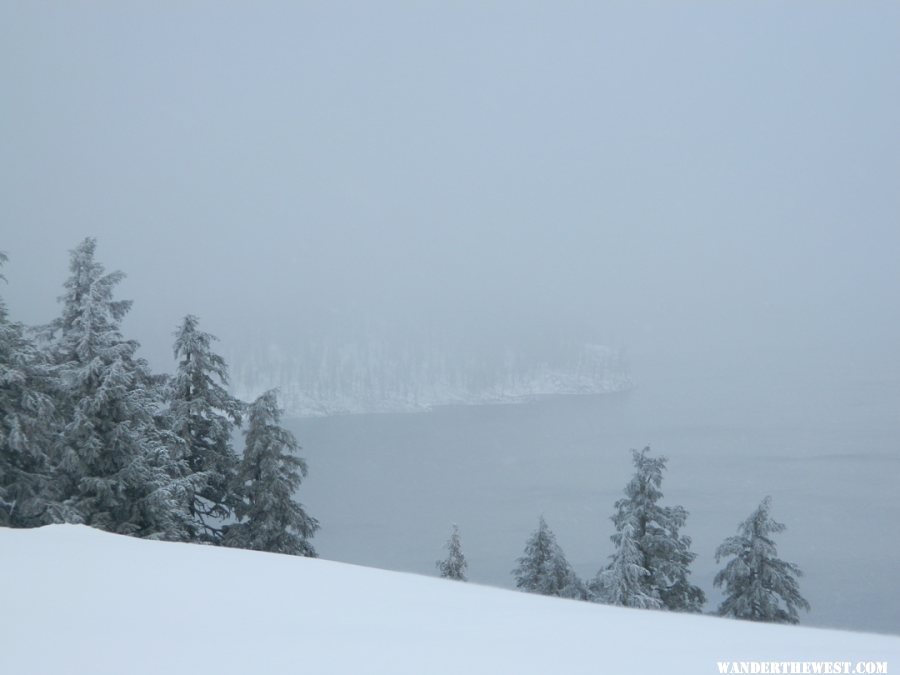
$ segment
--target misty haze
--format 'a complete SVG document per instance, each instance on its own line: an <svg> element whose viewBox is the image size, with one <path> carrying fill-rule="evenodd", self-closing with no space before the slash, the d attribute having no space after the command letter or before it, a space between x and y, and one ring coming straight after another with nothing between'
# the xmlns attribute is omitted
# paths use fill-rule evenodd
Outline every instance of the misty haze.
<svg viewBox="0 0 900 675"><path fill-rule="evenodd" d="M455 524L469 582L612 604L796 623L848 630L900 635L900 6L891 3L769 2L739 4L535 3L354 3L154 4L0 2L0 249L3 253L0 326L17 326L7 348L0 332L0 373L33 367L57 419L40 430L48 455L26 470L14 456L18 421L0 429L10 468L0 482L0 524L23 527L73 522L137 536L288 553L417 574L460 578L448 539ZM108 304L110 340L141 343L125 360L140 370L128 386L152 391L138 408L176 463L153 469L183 482L182 527L88 512L103 497L78 495L92 478L63 469L89 389L72 389L97 362L85 358L80 279L93 262L126 273L109 298L134 302L120 318ZM666 530L704 602L677 606L649 568L634 596L608 590L637 517L618 504L630 482L661 468ZM722 545L752 513L768 516L769 495L778 556L797 565L800 600L781 619L720 611L738 591ZM265 426L293 457L296 549L259 544L246 448ZM208 335L229 374L215 405L219 449L234 460L216 483L209 462L193 461L190 396L179 419L179 378L190 368L189 345ZM526 584L523 548L542 517L566 557L568 581L553 591ZM42 506L15 520L25 501L16 471L40 474ZM8 420L19 414L15 396L0 394ZM124 404L118 424L137 416Z"/></svg>

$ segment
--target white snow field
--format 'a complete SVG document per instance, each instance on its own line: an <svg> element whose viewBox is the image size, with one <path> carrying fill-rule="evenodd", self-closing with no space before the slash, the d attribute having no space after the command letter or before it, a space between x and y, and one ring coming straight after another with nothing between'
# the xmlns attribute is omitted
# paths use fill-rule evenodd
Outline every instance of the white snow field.
<svg viewBox="0 0 900 675"><path fill-rule="evenodd" d="M0 673L64 675L216 674L313 673L469 674L474 673L658 673L668 675L718 673L717 661L887 661L890 672L900 666L900 637L786 626L762 625L715 618L614 608L327 561L193 545L145 541L66 524L33 530L0 529L0 568L3 580L3 605L0 614Z"/></svg>

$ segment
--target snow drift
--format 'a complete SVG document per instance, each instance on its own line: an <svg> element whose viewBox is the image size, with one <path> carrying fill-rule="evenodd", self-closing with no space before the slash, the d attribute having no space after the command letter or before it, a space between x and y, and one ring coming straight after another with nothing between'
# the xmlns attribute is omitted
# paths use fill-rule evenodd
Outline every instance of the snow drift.
<svg viewBox="0 0 900 675"><path fill-rule="evenodd" d="M112 535L80 526L54 526L33 530L0 529L0 561L4 582L4 602L0 628L0 672L27 674L140 674L361 673L635 673L698 674L718 672L716 661L746 660L887 661L890 668L900 664L900 638L797 627L754 624L708 617L606 607L326 561L194 545L155 542Z"/></svg>

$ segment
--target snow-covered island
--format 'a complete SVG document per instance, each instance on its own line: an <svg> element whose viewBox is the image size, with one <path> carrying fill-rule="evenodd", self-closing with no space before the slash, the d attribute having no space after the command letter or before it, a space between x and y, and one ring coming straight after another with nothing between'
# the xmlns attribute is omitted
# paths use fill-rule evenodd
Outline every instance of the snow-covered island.
<svg viewBox="0 0 900 675"><path fill-rule="evenodd" d="M240 399L251 400L270 388L277 387L286 413L294 418L344 414L421 412L443 405L469 405L522 402L545 396L612 393L629 389L633 383L622 351L598 344L556 345L551 349L535 350L506 348L491 350L466 350L369 340L343 343L310 341L287 348L271 342L267 347L246 349L230 357L233 391Z"/></svg>
<svg viewBox="0 0 900 675"><path fill-rule="evenodd" d="M70 524L33 529L0 529L1 568L7 581L0 621L0 673L88 675L169 675L278 673L429 675L456 674L637 673L677 675L730 672L731 662L797 663L801 661L860 664L886 663L889 669L900 663L900 637L757 623L667 612L612 607L307 558L191 544L139 540Z"/></svg>

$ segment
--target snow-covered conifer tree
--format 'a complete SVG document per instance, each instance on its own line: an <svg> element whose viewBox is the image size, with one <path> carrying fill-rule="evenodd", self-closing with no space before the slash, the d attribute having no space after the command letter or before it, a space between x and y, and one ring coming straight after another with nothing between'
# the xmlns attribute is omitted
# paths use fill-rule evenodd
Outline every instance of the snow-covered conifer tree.
<svg viewBox="0 0 900 675"><path fill-rule="evenodd" d="M223 540L226 545L240 548L315 557L316 553L309 540L319 528L317 520L307 514L301 504L294 500L294 496L307 472L306 462L296 455L299 445L292 433L280 426L281 411L278 405L276 391L270 390L259 397L249 406L244 455L239 466L236 488L241 498L234 511L240 522L225 527Z"/></svg>
<svg viewBox="0 0 900 675"><path fill-rule="evenodd" d="M548 526L545 520L541 515L538 528L527 541L523 556L518 559L518 566L513 572L517 587L524 591L546 595L587 600L588 592L569 564L553 533Z"/></svg>
<svg viewBox="0 0 900 675"><path fill-rule="evenodd" d="M448 555L445 559L437 561L436 565L440 572L440 577L462 581L467 581L465 574L467 567L467 562L462 551L458 527L453 525L452 534L446 545L448 551Z"/></svg>
<svg viewBox="0 0 900 675"><path fill-rule="evenodd" d="M696 556L690 549L691 538L678 532L687 520L687 512L680 506L660 507L662 475L666 465L666 457L649 457L650 448L632 452L636 472L625 488L626 496L615 503L616 513L612 518L617 531L611 538L618 548L611 567L632 562L646 571L648 575L632 574L632 582L641 579L638 597L659 598L663 608L678 611L699 612L705 601L705 595L701 589L688 582L689 566ZM631 546L632 540L640 556L618 550L626 545ZM622 536L629 526L632 531L629 537Z"/></svg>
<svg viewBox="0 0 900 675"><path fill-rule="evenodd" d="M49 453L56 421L52 399L47 395L48 373L39 353L22 324L10 321L4 300L0 295L0 525L16 527L38 526L53 521L52 496L50 477L52 461ZM6 255L0 251L0 268L7 261Z"/></svg>
<svg viewBox="0 0 900 675"><path fill-rule="evenodd" d="M614 535L616 550L610 565L599 573L592 587L594 599L609 604L639 608L657 609L662 607L662 602L648 583L650 574L642 565L643 557L635 539L635 529L632 523L625 523L621 531Z"/></svg>
<svg viewBox="0 0 900 675"><path fill-rule="evenodd" d="M157 396L159 389L145 361L136 356L138 342L122 338L119 324L131 306L130 301L113 300L113 291L124 275L120 272L105 274L102 265L95 260L96 240L88 238L71 253L70 276L65 283L62 317L54 323L54 358L60 386L58 405L63 418L57 477L65 500L66 518L106 530L144 537L182 540L190 537L187 500L198 479L188 474L183 461L157 422L163 402Z"/></svg>
<svg viewBox="0 0 900 675"><path fill-rule="evenodd" d="M714 579L714 586L725 588L725 598L718 610L719 615L755 621L796 624L799 620L798 609L809 610L809 603L800 595L797 577L803 576L797 565L779 559L771 535L785 530L785 526L770 517L771 498L766 497L755 511L739 527L739 534L728 538L716 550L716 561L730 557L732 558Z"/></svg>
<svg viewBox="0 0 900 675"><path fill-rule="evenodd" d="M232 447L232 433L241 422L242 404L225 389L228 383L228 369L223 358L212 351L213 336L198 329L198 317L187 315L175 333L174 355L178 361L177 371L169 384L169 427L184 443L186 461L191 474L203 476L204 482L190 498L188 506L197 531L195 536L207 541L217 541L221 533L221 520L232 514L236 501L232 491L239 460Z"/></svg>

